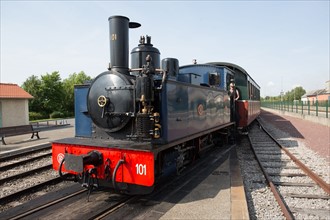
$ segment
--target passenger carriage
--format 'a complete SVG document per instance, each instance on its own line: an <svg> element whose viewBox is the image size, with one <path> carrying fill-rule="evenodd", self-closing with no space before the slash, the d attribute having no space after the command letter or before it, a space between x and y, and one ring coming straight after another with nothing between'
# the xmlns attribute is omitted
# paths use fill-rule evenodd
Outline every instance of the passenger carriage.
<svg viewBox="0 0 330 220"><path fill-rule="evenodd" d="M213 62L212 64L218 66L223 66L233 71L234 73L234 79L235 85L238 91L239 91L240 97L238 101L236 101L236 111L238 111L238 119L237 128L242 130L246 130L246 129L251 123L253 121L257 118L260 113L260 87L243 68L237 65L232 63L222 62ZM227 81L227 86L229 86L228 79Z"/></svg>

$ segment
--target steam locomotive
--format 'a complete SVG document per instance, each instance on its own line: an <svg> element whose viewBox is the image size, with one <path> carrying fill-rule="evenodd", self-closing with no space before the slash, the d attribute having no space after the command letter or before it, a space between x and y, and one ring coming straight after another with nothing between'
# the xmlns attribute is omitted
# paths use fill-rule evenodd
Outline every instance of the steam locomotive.
<svg viewBox="0 0 330 220"><path fill-rule="evenodd" d="M109 187L126 194L146 194L152 192L157 181L162 177L181 172L188 165L197 158L200 153L209 148L227 140L235 126L235 122L230 120L230 104L228 92L228 86L230 82L235 81L241 94L250 107L243 109L240 118L245 120L240 126L247 126L258 114L258 93L260 88L247 73L244 69L234 64L221 62L189 65L179 67L179 61L174 58L167 58L160 60L160 51L152 45L150 36L141 36L137 47L131 51L131 68L128 67L129 58L128 37L129 28L137 28L141 24L134 22L130 22L128 17L120 16L113 16L109 18L110 34L110 65L108 70L98 75L90 84L75 86L75 101L76 133L75 137L58 140L52 143L52 156L53 168L58 171L61 176L66 178L71 175L72 179L79 182L90 190L96 187ZM249 111L253 104L255 111L249 115ZM256 99L251 101L251 95ZM254 97L250 91L254 90Z"/></svg>

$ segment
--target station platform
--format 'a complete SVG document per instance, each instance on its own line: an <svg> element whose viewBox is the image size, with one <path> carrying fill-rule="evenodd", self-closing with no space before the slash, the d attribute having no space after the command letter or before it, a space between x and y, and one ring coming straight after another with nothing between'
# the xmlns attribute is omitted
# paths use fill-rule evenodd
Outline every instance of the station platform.
<svg viewBox="0 0 330 220"><path fill-rule="evenodd" d="M2 154L6 154L12 151L16 151L20 149L36 147L36 146L50 144L52 141L68 137L73 137L74 135L74 119L68 119L67 124L63 125L58 125L46 127L41 128L39 134L40 140L35 137L31 140L31 134L18 135L18 136L5 137L6 145L3 145L0 141L0 157Z"/></svg>
<svg viewBox="0 0 330 220"><path fill-rule="evenodd" d="M143 219L193 219L235 219L240 220L249 219L249 213L245 193L235 146L230 151L226 160L213 170L210 174L203 178L199 184L192 188L191 185L194 185L195 181L199 182L198 178L188 184L188 186L180 189L178 195L184 194L185 196L173 204L163 201L160 204L161 209L159 210L155 206L153 215L149 216L143 216ZM169 210L162 210L163 208L169 206ZM168 203L167 205L161 204L163 203ZM177 195L173 195L175 199Z"/></svg>

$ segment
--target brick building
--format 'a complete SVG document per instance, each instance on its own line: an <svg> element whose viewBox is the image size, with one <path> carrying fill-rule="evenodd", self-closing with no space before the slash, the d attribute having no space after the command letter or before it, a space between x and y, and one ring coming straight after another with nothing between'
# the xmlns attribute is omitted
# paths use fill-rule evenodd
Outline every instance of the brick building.
<svg viewBox="0 0 330 220"><path fill-rule="evenodd" d="M327 81L326 84L325 89L321 89L317 90L309 91L301 97L301 100L305 102L310 101L310 103L314 104L317 101L315 100L322 101L330 101L330 81Z"/></svg>

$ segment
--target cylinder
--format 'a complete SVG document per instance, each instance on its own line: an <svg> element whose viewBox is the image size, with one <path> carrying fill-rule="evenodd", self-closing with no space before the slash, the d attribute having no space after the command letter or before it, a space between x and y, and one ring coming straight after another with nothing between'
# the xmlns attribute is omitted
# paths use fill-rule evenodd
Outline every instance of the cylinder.
<svg viewBox="0 0 330 220"><path fill-rule="evenodd" d="M175 58L164 58L166 59L162 59L162 69L166 71L168 76L171 77L176 77L178 75L179 71L179 61Z"/></svg>

